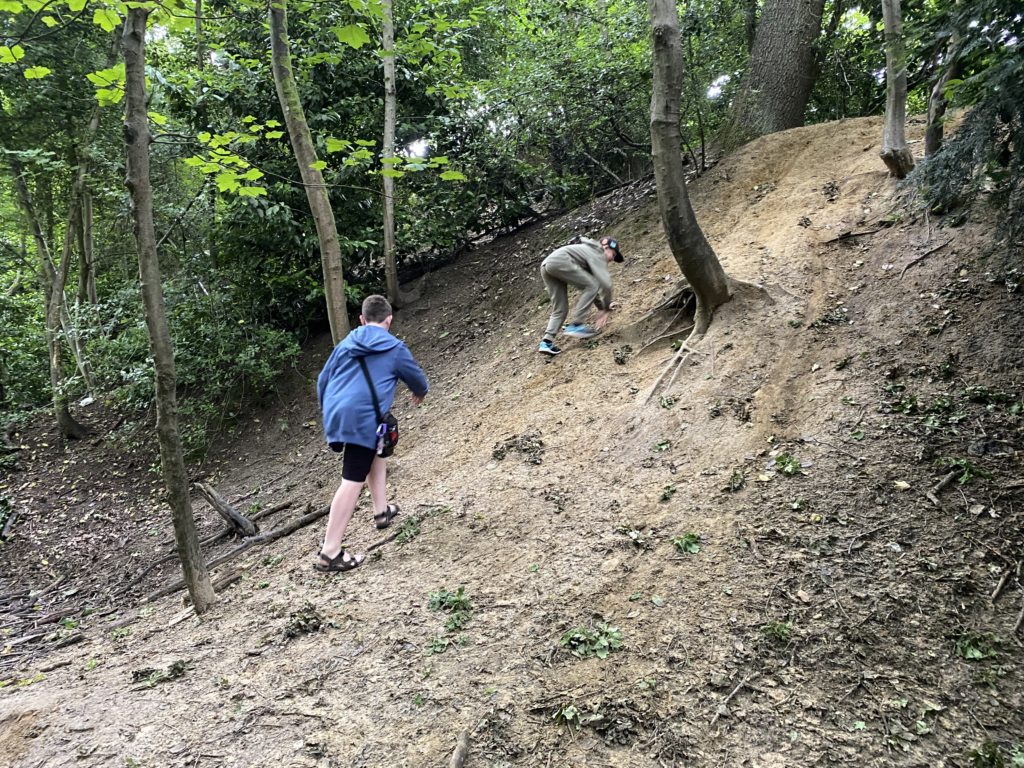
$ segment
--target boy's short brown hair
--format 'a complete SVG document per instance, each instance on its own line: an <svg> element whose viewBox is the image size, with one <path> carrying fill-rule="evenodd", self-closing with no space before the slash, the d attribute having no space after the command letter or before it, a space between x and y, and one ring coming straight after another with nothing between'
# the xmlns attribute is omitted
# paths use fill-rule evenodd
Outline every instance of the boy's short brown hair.
<svg viewBox="0 0 1024 768"><path fill-rule="evenodd" d="M366 323L380 323L393 314L392 307L386 298L381 295L370 295L364 299L361 309L361 313Z"/></svg>

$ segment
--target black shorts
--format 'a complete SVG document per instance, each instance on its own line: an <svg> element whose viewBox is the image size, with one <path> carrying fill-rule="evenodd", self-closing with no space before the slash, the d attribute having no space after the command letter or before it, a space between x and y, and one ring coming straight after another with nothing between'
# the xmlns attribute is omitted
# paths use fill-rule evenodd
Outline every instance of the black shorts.
<svg viewBox="0 0 1024 768"><path fill-rule="evenodd" d="M336 452L343 452L342 467L342 476L344 480L362 483L367 479L372 464L377 455L376 450L350 443L331 443L330 448Z"/></svg>

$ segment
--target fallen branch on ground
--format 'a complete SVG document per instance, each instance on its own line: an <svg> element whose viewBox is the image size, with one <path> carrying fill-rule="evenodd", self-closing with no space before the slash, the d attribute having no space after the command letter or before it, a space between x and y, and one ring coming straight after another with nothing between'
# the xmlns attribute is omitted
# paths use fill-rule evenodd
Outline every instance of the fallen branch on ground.
<svg viewBox="0 0 1024 768"><path fill-rule="evenodd" d="M936 506L940 508L942 507L937 495L942 492L947 487L961 474L961 470L957 469L950 472L931 489L926 493L926 497Z"/></svg>
<svg viewBox="0 0 1024 768"><path fill-rule="evenodd" d="M258 528L253 521L241 514L231 505L210 485L200 482L195 482L195 487L200 494L225 520L232 529L240 535L246 537L254 536L257 532Z"/></svg>
<svg viewBox="0 0 1024 768"><path fill-rule="evenodd" d="M926 258L930 255L940 250L953 241L953 238L950 238L941 244L930 249L923 254L910 261L902 270L900 276L901 279L910 267L918 263Z"/></svg>
<svg viewBox="0 0 1024 768"><path fill-rule="evenodd" d="M468 754L469 748L469 738L470 734L468 729L464 729L458 738L457 745L454 751L449 764L449 768L462 768Z"/></svg>
<svg viewBox="0 0 1024 768"><path fill-rule="evenodd" d="M719 706L714 716L710 722L709 727L714 725L722 713L725 712L728 704L736 695L750 680L756 676L756 673L745 676L739 683Z"/></svg>

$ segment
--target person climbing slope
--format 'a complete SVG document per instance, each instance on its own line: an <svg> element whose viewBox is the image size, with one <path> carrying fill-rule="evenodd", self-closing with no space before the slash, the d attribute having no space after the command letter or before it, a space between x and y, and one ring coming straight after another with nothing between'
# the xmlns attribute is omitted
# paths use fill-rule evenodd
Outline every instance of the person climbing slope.
<svg viewBox="0 0 1024 768"><path fill-rule="evenodd" d="M350 570L360 565L365 555L351 555L341 545L364 483L368 484L373 504L375 526L379 529L387 528L399 511L399 507L386 501L386 459L378 454L378 410L382 415L390 409L399 379L410 388L414 405L421 404L429 388L424 373L404 343L389 332L393 319L392 307L384 296L374 295L366 298L362 304L361 325L349 333L334 349L318 378L317 387L326 441L333 451L342 452L342 481L332 500L324 542L314 569L324 572L337 572ZM370 385L376 391L376 405Z"/></svg>
<svg viewBox="0 0 1024 768"><path fill-rule="evenodd" d="M581 237L549 254L542 262L540 271L552 305L550 318L538 349L540 353L552 356L559 355L562 350L553 342L568 314L568 285L574 285L581 293L569 323L564 330L566 336L585 339L598 335L605 325L612 307L612 284L608 266L613 261L620 263L624 260L616 240L608 235L597 241ZM599 311L592 326L586 323L586 315L593 304Z"/></svg>

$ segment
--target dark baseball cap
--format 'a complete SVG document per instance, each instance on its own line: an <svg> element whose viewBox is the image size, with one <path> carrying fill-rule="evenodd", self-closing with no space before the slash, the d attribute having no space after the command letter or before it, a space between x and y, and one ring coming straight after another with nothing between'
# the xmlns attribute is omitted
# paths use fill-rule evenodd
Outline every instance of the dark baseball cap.
<svg viewBox="0 0 1024 768"><path fill-rule="evenodd" d="M614 261L618 263L623 263L624 258L619 249L619 245L616 239L610 236L605 236L601 238L600 243L602 246L606 246L613 250L614 254Z"/></svg>

